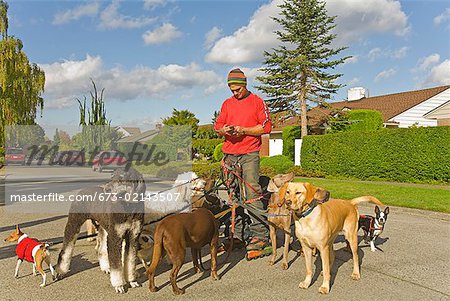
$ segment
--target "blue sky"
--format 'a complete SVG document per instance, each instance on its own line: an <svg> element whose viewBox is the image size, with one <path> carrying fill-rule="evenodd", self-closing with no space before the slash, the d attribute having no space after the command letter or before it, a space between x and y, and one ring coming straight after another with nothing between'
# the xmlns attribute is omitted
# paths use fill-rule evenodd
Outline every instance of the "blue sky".
<svg viewBox="0 0 450 301"><path fill-rule="evenodd" d="M201 124L210 123L213 113L230 94L226 84L227 73L234 67L241 67L248 76L251 89L263 59L262 52L278 45L273 31L279 26L269 18L278 14L277 4L282 0L266 1L251 0L239 1L200 1L135 0L127 1L9 1L10 34L22 39L29 60L40 65L46 74L45 105L42 118L38 117L37 122L45 127L73 124L78 125L79 114L76 99L88 94L91 89L90 78L94 79L98 87L105 88L105 100L107 104L107 115L114 125L138 126L142 129L153 128L155 123L170 115L173 108L190 110L199 118ZM359 86L367 88L372 96L450 84L450 1L327 0L329 15L336 15L336 45L350 47L342 54L354 56L335 71L345 74L338 82L348 85L333 97L333 102L346 98L348 88Z"/></svg>

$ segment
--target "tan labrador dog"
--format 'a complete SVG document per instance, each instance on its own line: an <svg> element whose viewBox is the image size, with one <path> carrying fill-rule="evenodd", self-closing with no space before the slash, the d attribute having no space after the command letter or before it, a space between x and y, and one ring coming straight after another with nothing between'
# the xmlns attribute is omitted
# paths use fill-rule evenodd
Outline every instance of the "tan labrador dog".
<svg viewBox="0 0 450 301"><path fill-rule="evenodd" d="M313 274L312 269L313 263L312 258L312 252L314 248L319 249L322 263L323 282L319 290L320 293L325 294L329 293L331 268L334 261L334 255L333 244L339 232L343 230L346 240L349 242L353 258L353 271L351 277L355 280L360 280L359 262L357 249L358 247L358 237L357 235L359 214L356 205L362 202L367 202L379 205L383 205L379 200L371 196L363 196L351 200L331 199L327 201L329 197L329 192L321 188L316 187L309 183L298 183L289 183L285 195L287 207L294 211L295 230L297 238L300 240L305 257L306 267L306 275L305 280L299 283L299 287L305 289L310 286Z"/></svg>

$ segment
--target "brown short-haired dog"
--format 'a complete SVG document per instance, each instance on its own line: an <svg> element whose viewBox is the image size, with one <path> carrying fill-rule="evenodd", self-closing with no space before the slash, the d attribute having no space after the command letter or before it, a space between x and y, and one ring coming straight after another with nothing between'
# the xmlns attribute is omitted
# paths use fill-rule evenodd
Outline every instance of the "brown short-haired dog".
<svg viewBox="0 0 450 301"><path fill-rule="evenodd" d="M302 183L298 182L288 184L285 197L287 206L294 211L295 229L296 235L300 240L305 257L306 267L306 275L305 280L299 283L299 287L305 289L309 287L312 279L312 252L313 248L317 248L320 252L322 262L323 278L322 286L319 288L319 292L325 294L329 293L330 283L330 273L334 258L333 244L339 232L343 231L346 239L350 245L353 257L353 268L352 279L356 280L360 279L360 275L357 250L358 246L358 235L357 237L359 214L356 205L362 202L368 202L379 205L383 204L373 196L363 196L351 200L331 199L325 202L329 197L329 193L325 190L314 186L309 183Z"/></svg>
<svg viewBox="0 0 450 301"><path fill-rule="evenodd" d="M159 289L155 285L154 279L155 271L163 252L163 248L167 253L172 265L170 280L174 293L179 295L184 293L184 289L180 289L176 283L177 275L183 264L187 247L191 248L194 267L197 272L201 271L199 264L201 248L207 244L210 244L211 258L211 278L218 281L217 268L217 257L218 239L219 235L218 230L218 223L213 214L208 210L204 208L199 208L190 213L182 213L169 216L163 219L157 226L155 232L152 263L147 271L149 282L149 288L151 292L155 292Z"/></svg>

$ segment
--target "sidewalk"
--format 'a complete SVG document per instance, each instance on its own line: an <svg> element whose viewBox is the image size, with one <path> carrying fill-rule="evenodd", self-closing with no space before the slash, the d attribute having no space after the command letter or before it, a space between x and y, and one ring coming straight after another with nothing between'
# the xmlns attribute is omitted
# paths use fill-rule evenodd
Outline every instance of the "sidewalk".
<svg viewBox="0 0 450 301"><path fill-rule="evenodd" d="M333 281L330 294L325 296L317 293L322 280L319 267L320 259L316 263L316 273L311 287L307 291L297 288L298 283L303 280L305 269L303 257L297 257L295 251L290 251L291 266L284 272L279 261L272 267L267 265L267 258L246 262L243 251L235 251L226 265L219 269L220 281L209 280L209 273L194 275L191 262L185 263L180 273L178 285L186 288L186 294L179 300L363 300L450 300L450 214L431 212L411 209L391 207L386 228L379 242L379 248L383 250L372 253L364 243L360 243L361 281L351 281L352 262L349 253L340 250L346 245L339 236L335 245L336 253L336 262L333 269ZM75 247L71 271L67 277L55 283L48 277L49 286L39 289L41 278L32 276L31 264L23 263L17 280L13 278L16 260L14 252L15 246L3 242L4 237L14 228L16 223L20 223L24 232L43 241L62 237L66 220L65 215L25 214L9 214L5 207L0 207L0 235L2 242L0 249L0 275L2 282L0 289L1 300L84 300L175 300L168 282L170 266L165 262L158 268L156 283L162 289L156 293L149 293L144 269L139 265L140 280L143 284L142 288L130 289L125 295L117 295L110 285L109 277L100 271L94 249L94 242L78 241ZM52 260L55 264L61 245L56 245L51 249ZM373 206L360 206L360 214L372 214ZM206 268L210 265L206 249L202 252ZM219 259L219 263L223 261L223 254ZM279 245L283 241L280 236Z"/></svg>

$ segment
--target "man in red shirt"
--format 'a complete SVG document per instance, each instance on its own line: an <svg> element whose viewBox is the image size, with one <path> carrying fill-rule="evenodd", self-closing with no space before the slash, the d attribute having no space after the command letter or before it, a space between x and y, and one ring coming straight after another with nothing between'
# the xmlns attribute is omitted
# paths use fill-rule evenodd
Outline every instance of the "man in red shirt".
<svg viewBox="0 0 450 301"><path fill-rule="evenodd" d="M242 176L245 181L257 191L257 193L247 186L245 187L247 199L252 199L258 197L258 193L261 193L261 188L259 184L259 178L260 160L259 153L261 146L261 135L270 133L272 126L268 107L260 97L247 90L247 80L245 74L239 69L232 69L228 75L228 84L233 96L225 100L215 124L215 129L218 134L225 137L225 141L223 145L224 160L234 163L239 162L242 168ZM255 220L249 226L249 232L244 234L244 240L249 241L247 248L247 259L255 258L271 254L271 249L268 243L268 231L265 225ZM264 210L262 201L258 200L250 204L260 210ZM236 223L236 233L243 232L244 223Z"/></svg>

